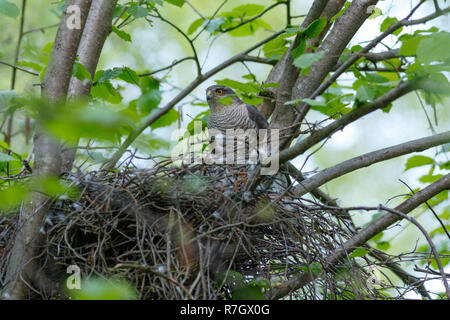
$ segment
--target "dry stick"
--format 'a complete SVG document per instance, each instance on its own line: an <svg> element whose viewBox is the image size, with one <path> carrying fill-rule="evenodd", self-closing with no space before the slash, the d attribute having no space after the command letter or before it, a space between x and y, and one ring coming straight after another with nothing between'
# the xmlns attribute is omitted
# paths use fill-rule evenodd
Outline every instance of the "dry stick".
<svg viewBox="0 0 450 320"><path fill-rule="evenodd" d="M112 170L118 161L125 152L126 150L137 137L148 127L155 121L164 115L199 85L204 81L232 64L243 60L248 54L250 52L282 34L285 31L283 30L274 34L244 51L234 56L215 67L204 74L200 74L186 87L176 96L162 108L155 113L147 117L138 128L131 132L119 149L115 152L111 158L103 163L102 167L106 170Z"/></svg>
<svg viewBox="0 0 450 320"><path fill-rule="evenodd" d="M33 261L37 255L38 246L41 235L39 231L45 216L49 204L48 197L38 192L30 194L31 200L20 212L18 225L13 247L10 254L5 277L5 286L2 290L3 297L7 299L26 299L28 290L26 283L30 277L37 276ZM65 9L62 14L61 19L54 43L48 67L45 75L43 95L53 104L64 98L67 92L79 42L91 3L91 0L67 0ZM60 174L60 147L59 143L44 133L41 123L39 118L35 129L34 142L35 162L32 175L37 178ZM68 24L70 16L66 10L71 4L80 7L81 28L70 28Z"/></svg>
<svg viewBox="0 0 450 320"><path fill-rule="evenodd" d="M338 263L356 248L361 246L378 233L384 230L403 218L393 213L388 213L371 223L366 227L362 229L343 244L343 245L327 256L324 268L330 268ZM447 175L416 193L396 207L394 210L407 214L426 201L444 190L450 189L450 174ZM272 299L279 299L287 295L291 292L303 287L317 277L307 273L303 273L288 280L269 291L266 296Z"/></svg>
<svg viewBox="0 0 450 320"><path fill-rule="evenodd" d="M426 230L423 227L416 219L403 213L403 212L380 205L379 209L390 212L392 214L400 216L400 217L409 221L415 225L422 233L425 237L429 245L434 256L440 272L447 296L447 299L450 300L450 291L442 263L440 259L439 254L430 237ZM450 182L449 185L450 188Z"/></svg>
<svg viewBox="0 0 450 320"><path fill-rule="evenodd" d="M361 155L345 161L323 170L309 178L301 182L293 190L293 192L298 198L326 183L331 180L364 167L367 167L378 162L384 161L410 153L423 151L423 150L450 142L450 130L442 133L410 141Z"/></svg>
<svg viewBox="0 0 450 320"><path fill-rule="evenodd" d="M410 285L414 286L422 297L429 299L432 299L425 287L423 281L407 272L400 267L398 263L389 261L389 256L385 253L368 245L363 247L368 251L368 254L379 261L383 264L400 278L406 285Z"/></svg>

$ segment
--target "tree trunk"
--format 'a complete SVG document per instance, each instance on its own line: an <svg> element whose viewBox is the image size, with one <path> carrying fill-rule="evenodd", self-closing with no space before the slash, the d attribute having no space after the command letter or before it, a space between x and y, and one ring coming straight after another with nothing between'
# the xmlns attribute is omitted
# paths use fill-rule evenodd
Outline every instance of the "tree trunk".
<svg viewBox="0 0 450 320"><path fill-rule="evenodd" d="M99 0L92 3L78 50L79 61L90 73L94 77L101 52L107 37L111 31L113 14L117 0ZM89 96L92 84L92 82L83 82L73 76L70 81L68 92L68 97ZM62 151L62 165L61 172L70 172L75 158L78 143L66 143Z"/></svg>
<svg viewBox="0 0 450 320"><path fill-rule="evenodd" d="M35 261L41 236L40 230L49 205L49 198L41 193L35 192L30 194L31 200L21 209L14 244L10 253L2 296L7 299L27 299L30 280L38 276L34 261ZM49 104L54 105L65 100L76 54L83 29L91 4L91 0L68 0L64 9L54 43L48 67L44 79L42 96L47 99ZM61 166L60 142L44 133L41 122L42 114L38 117L34 137L34 155L35 163L33 173L33 179L39 179L43 177L59 175ZM42 112L51 112L51 106Z"/></svg>

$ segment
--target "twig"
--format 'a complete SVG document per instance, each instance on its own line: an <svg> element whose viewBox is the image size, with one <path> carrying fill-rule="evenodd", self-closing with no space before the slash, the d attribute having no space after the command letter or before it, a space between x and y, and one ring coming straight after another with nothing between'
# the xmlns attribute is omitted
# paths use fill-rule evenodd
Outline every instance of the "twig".
<svg viewBox="0 0 450 320"><path fill-rule="evenodd" d="M157 15L149 15L156 18L158 18L162 21L168 24L180 33L188 42L193 52L194 56L194 60L196 64L197 68L197 75L201 75L202 72L201 67L198 56L195 46L193 42L186 33L182 31L179 27L170 21L161 16L161 15L155 8L155 11ZM147 22L151 23L151 21L147 18L145 18Z"/></svg>
<svg viewBox="0 0 450 320"><path fill-rule="evenodd" d="M435 211L429 204L426 200L424 203L432 213L438 221L440 224L443 230L446 234L449 239L450 239L450 235L446 227ZM413 195L415 193L413 189L407 184L403 181L400 178L399 181L407 187Z"/></svg>
<svg viewBox="0 0 450 320"><path fill-rule="evenodd" d="M195 57L189 56L190 57L185 57L181 59L177 60L175 60L171 65L152 71L147 73L139 74L140 77L149 76L159 72L171 69L178 64L188 60L195 60Z"/></svg>
<svg viewBox="0 0 450 320"><path fill-rule="evenodd" d="M39 31L44 31L44 30L57 27L60 24L51 24L53 25L43 26L45 27L34 28L23 32L23 35L27 35L27 34Z"/></svg>
<svg viewBox="0 0 450 320"><path fill-rule="evenodd" d="M254 16L251 18L247 20L242 21L241 23L232 27L225 29L220 29L220 33L221 32L225 33L236 29L259 18L265 14L269 11L281 4L286 4L289 2L287 1L279 1L281 2L277 2L268 7L259 14Z"/></svg>
<svg viewBox="0 0 450 320"><path fill-rule="evenodd" d="M2 64L18 70L21 71L31 74L35 76L39 76L39 73L37 73L21 67L19 66L14 65L0 60L0 64Z"/></svg>
<svg viewBox="0 0 450 320"><path fill-rule="evenodd" d="M403 218L398 215L390 212L384 215L367 226L355 234L341 246L328 255L325 261L324 268L329 268L338 263L356 248L361 246L374 236L396 222ZM403 202L393 210L407 214L426 201L442 191L446 189L450 188L450 174L447 175L423 189L419 191ZM273 288L267 292L266 297L273 299L279 299L304 286L319 276L308 273L302 273ZM357 209L354 207L351 209Z"/></svg>

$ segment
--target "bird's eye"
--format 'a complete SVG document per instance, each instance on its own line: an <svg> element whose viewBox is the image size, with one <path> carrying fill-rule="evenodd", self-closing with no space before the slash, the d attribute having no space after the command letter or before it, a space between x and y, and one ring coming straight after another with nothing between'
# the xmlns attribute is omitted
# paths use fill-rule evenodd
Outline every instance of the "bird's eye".
<svg viewBox="0 0 450 320"><path fill-rule="evenodd" d="M218 95L222 95L223 94L223 90L221 89L217 89L216 92Z"/></svg>

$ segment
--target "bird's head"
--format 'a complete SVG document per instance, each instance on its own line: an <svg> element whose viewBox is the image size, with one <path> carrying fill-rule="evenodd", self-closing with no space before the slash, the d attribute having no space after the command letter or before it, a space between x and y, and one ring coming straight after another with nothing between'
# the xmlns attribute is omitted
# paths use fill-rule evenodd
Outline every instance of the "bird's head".
<svg viewBox="0 0 450 320"><path fill-rule="evenodd" d="M220 101L222 99L231 96L232 101L230 102L235 102L240 101L233 90L228 87L220 85L214 85L206 88L206 95L207 101L212 111L219 111L228 107L232 104L226 104Z"/></svg>

